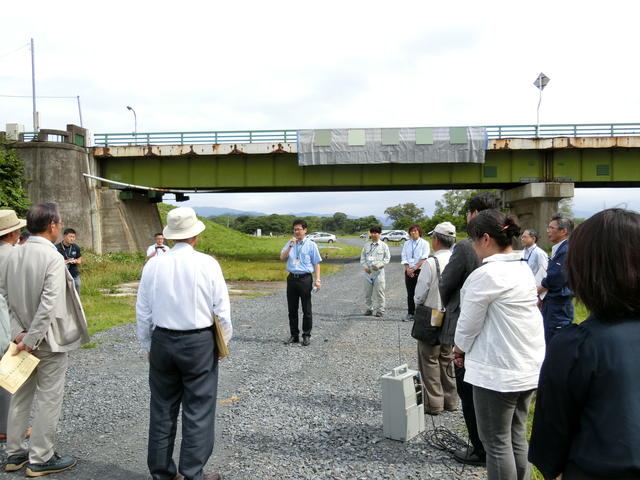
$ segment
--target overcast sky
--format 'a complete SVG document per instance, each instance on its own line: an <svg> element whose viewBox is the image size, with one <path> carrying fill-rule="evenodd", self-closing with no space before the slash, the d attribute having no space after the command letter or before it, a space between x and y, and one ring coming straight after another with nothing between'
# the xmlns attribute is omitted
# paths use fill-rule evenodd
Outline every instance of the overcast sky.
<svg viewBox="0 0 640 480"><path fill-rule="evenodd" d="M0 33L0 95L31 95L30 37L35 39L37 95L80 97L84 126L96 133L133 131L133 115L125 107L130 104L137 112L138 132L320 128L535 124L538 92L532 83L541 71L551 78L542 102L540 123L604 123L640 122L640 102L637 25L640 3L633 1L439 2L413 1L274 1L197 2L131 1L87 2L66 8L35 0L27 8L4 8ZM193 196L192 204L281 213L293 211L345 212L351 215L381 215L385 207L412 200L430 212L442 192L291 194ZM576 191L575 210L594 210L622 203L640 210L640 191L633 189ZM67 123L79 123L77 102L73 99L38 99L41 127L63 129ZM31 99L0 97L0 125L19 122L31 131Z"/></svg>

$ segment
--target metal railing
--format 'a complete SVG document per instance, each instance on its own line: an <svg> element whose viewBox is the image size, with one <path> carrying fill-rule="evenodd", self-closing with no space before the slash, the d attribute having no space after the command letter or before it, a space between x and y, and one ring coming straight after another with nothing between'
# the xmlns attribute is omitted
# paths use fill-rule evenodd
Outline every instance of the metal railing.
<svg viewBox="0 0 640 480"><path fill-rule="evenodd" d="M183 132L107 133L94 133L93 146L128 146L206 144L282 143L296 143L298 138L298 130L257 130L253 131L217 131ZM519 125L485 126L488 139L525 138L580 137L605 137L640 136L640 123L619 123L615 124L567 124L533 125ZM25 132L24 141L31 141L36 135L32 132Z"/></svg>
<svg viewBox="0 0 640 480"><path fill-rule="evenodd" d="M561 124L539 125L541 126L531 125L489 126L485 127L487 132L488 138L493 139L516 138L540 138L563 137L607 137L630 136L640 136L640 123L619 123L617 124Z"/></svg>
<svg viewBox="0 0 640 480"><path fill-rule="evenodd" d="M257 143L297 143L297 130L258 130L256 131L239 131L169 132L141 133L100 133L94 134L94 146L141 145L173 145L196 144L234 144Z"/></svg>

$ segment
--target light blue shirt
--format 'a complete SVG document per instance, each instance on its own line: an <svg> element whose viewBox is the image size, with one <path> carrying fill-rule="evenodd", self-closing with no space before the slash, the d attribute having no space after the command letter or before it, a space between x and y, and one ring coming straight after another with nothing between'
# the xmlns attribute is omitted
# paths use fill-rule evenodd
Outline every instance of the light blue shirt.
<svg viewBox="0 0 640 480"><path fill-rule="evenodd" d="M548 261L548 257L545 251L537 245L535 244L531 247L523 249L523 257L531 269L535 277L541 268L546 272L547 268Z"/></svg>
<svg viewBox="0 0 640 480"><path fill-rule="evenodd" d="M429 243L420 237L418 240L409 240L405 242L402 251L401 260L401 264L408 264L410 268L414 268L420 260L428 258L430 251Z"/></svg>
<svg viewBox="0 0 640 480"><path fill-rule="evenodd" d="M314 266L322 261L317 245L306 237L303 242L296 242L288 254L287 261L286 270L292 273L298 274L309 273L313 273L314 269ZM289 240L282 249L281 253L285 251L289 245Z"/></svg>

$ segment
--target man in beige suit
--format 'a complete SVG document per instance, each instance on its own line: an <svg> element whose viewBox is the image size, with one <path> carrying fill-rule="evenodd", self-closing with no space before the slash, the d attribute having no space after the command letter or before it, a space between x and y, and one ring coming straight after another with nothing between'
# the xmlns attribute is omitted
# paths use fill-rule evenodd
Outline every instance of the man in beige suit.
<svg viewBox="0 0 640 480"><path fill-rule="evenodd" d="M31 376L13 396L9 410L6 471L17 471L27 464L26 477L36 477L66 470L76 465L76 458L58 455L54 450L55 433L62 406L65 377L68 363L67 352L77 348L88 341L88 337L85 317L71 277L54 245L62 230L62 221L56 205L52 203L44 203L34 206L27 214L27 227L33 235L23 246L11 253L0 269L0 293L5 299L9 307L12 335L18 351L24 350L36 356L40 362ZM24 434L35 397L35 407L32 436L29 441L24 439Z"/></svg>

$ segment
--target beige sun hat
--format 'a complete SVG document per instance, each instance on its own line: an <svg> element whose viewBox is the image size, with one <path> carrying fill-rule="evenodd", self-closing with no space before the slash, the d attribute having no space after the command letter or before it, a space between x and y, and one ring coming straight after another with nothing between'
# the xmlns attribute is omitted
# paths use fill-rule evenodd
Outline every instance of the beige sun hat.
<svg viewBox="0 0 640 480"><path fill-rule="evenodd" d="M181 207L171 210L167 215L167 225L163 230L164 238L176 240L187 239L195 236L204 231L206 227L203 222L197 219L195 211L189 207Z"/></svg>
<svg viewBox="0 0 640 480"><path fill-rule="evenodd" d="M17 216L15 210L0 210L0 236L3 236L16 230L18 230L26 226L26 220L20 219Z"/></svg>

